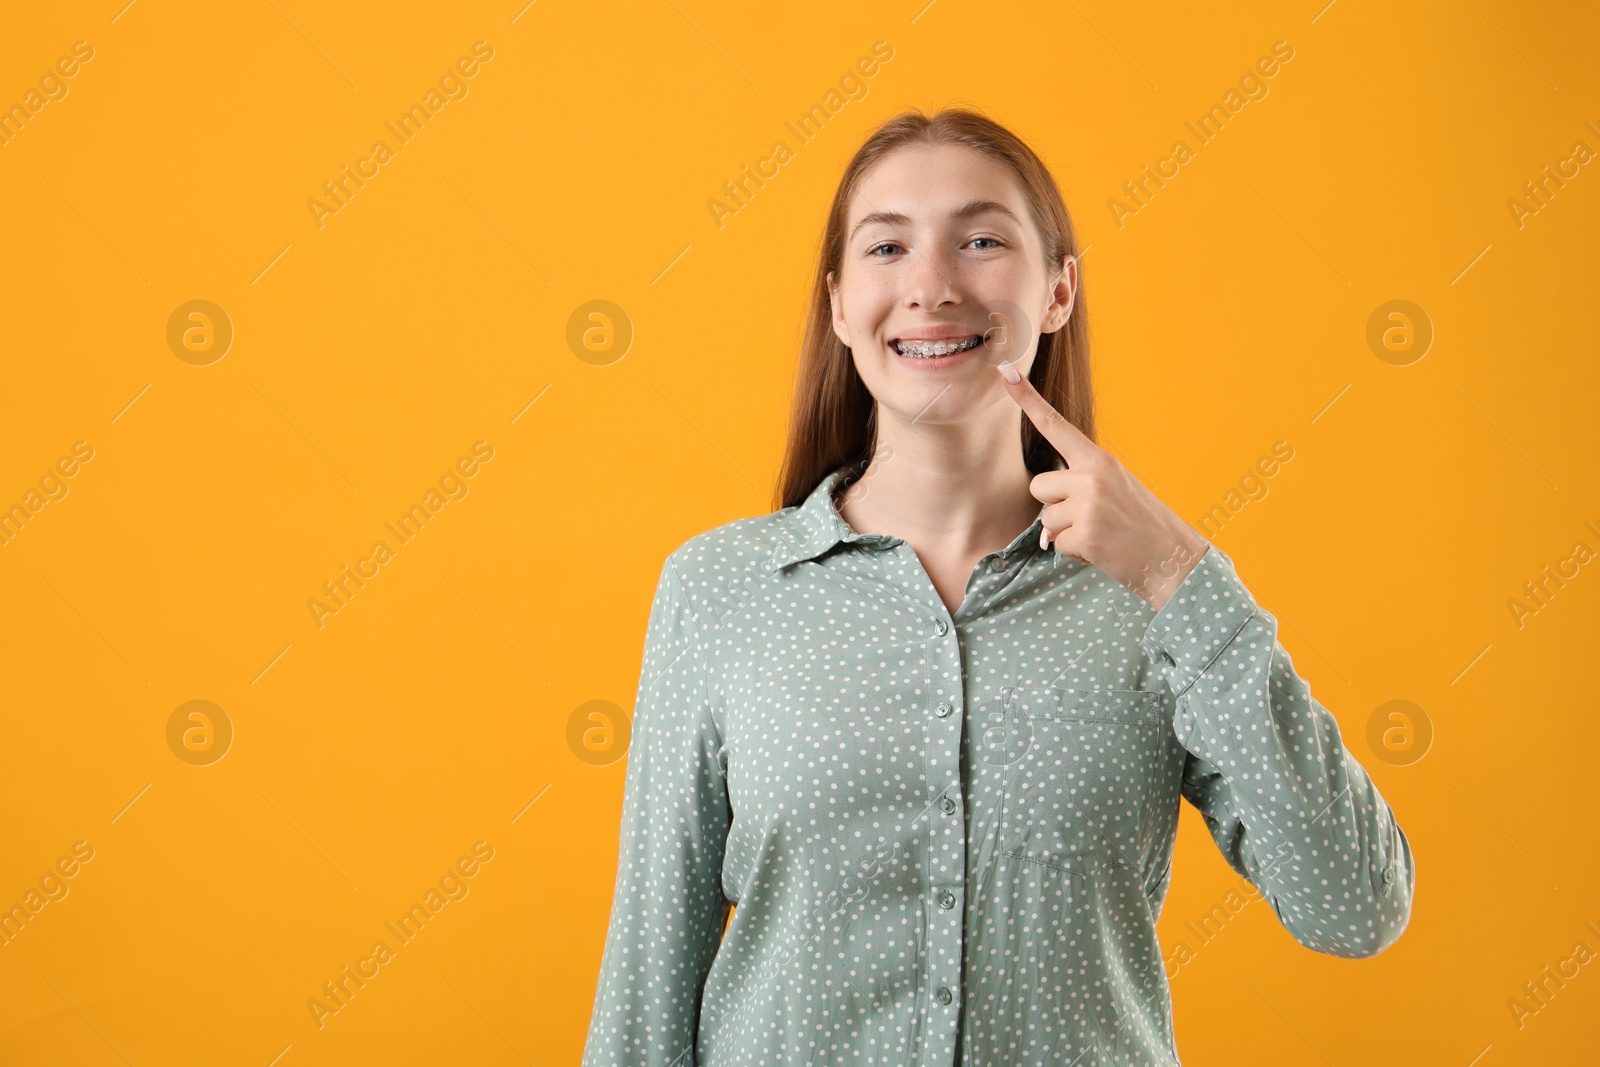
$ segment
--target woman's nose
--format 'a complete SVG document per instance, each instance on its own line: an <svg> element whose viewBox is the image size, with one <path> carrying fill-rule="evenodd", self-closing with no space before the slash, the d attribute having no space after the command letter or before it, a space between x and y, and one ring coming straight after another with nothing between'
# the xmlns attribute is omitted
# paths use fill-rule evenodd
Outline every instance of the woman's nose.
<svg viewBox="0 0 1600 1067"><path fill-rule="evenodd" d="M905 295L907 303L926 308L934 308L959 299L960 287L959 267L953 258L936 251L930 253L916 250L909 261Z"/></svg>

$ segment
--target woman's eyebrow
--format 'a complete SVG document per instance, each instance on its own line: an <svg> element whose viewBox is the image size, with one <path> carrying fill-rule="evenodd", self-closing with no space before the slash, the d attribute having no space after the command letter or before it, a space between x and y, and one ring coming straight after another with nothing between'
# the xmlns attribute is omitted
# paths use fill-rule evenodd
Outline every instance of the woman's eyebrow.
<svg viewBox="0 0 1600 1067"><path fill-rule="evenodd" d="M988 199L974 199L952 212L949 217L955 220L966 220L980 215L993 213L1003 215L1020 225L1020 221L1014 213L1002 203ZM851 241L861 229L871 224L882 223L897 226L910 223L911 219L903 213L891 211L874 211L863 217L851 231L850 237Z"/></svg>

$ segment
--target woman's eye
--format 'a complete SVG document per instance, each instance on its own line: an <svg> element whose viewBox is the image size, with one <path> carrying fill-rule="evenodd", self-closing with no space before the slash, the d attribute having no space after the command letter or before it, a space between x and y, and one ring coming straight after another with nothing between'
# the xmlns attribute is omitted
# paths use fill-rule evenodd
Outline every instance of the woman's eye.
<svg viewBox="0 0 1600 1067"><path fill-rule="evenodd" d="M902 246L894 242L882 242L868 249L868 257L875 256L884 249L903 250ZM1000 239L992 237L978 237L967 243L971 245L981 242L988 242L990 247L983 247L978 250L990 250L995 247L1002 247L1003 243Z"/></svg>

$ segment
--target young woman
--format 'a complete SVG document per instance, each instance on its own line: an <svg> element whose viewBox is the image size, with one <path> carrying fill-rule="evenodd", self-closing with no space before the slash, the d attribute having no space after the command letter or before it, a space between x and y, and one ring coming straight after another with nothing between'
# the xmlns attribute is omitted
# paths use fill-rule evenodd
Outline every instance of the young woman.
<svg viewBox="0 0 1600 1067"><path fill-rule="evenodd" d="M872 134L847 167L826 223L776 512L731 522L689 539L665 560L651 611L627 771L615 895L583 1063L636 1065L875 1064L982 1067L1177 1063L1166 964L1155 926L1167 892L1181 797L1198 808L1229 865L1256 887L1300 944L1341 957L1374 956L1408 925L1415 871L1409 843L1389 808L1277 641L1277 620L1256 604L1231 563L1095 443L1085 306L1074 229L1048 169L1015 135L976 113L901 114Z"/></svg>

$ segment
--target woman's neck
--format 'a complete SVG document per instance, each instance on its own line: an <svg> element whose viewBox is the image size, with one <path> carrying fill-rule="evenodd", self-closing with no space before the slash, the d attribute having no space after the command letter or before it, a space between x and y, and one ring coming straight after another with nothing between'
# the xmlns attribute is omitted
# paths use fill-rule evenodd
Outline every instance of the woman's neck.
<svg viewBox="0 0 1600 1067"><path fill-rule="evenodd" d="M912 435L894 434L896 440L880 441L871 464L835 498L841 514L854 531L898 536L917 548L960 557L977 557L1005 547L1033 522L1043 505L1028 491L1033 476L1023 460L1019 423L1014 434L1005 435L1005 446L993 438L983 443L965 442L932 432L935 428Z"/></svg>

